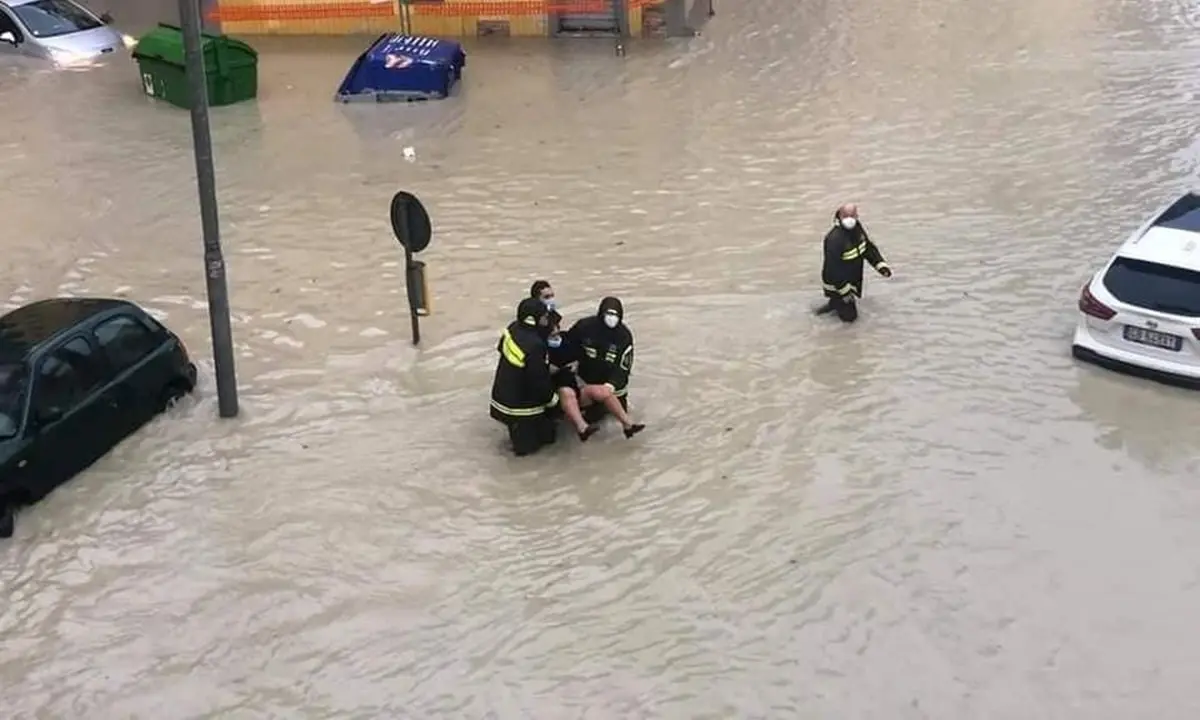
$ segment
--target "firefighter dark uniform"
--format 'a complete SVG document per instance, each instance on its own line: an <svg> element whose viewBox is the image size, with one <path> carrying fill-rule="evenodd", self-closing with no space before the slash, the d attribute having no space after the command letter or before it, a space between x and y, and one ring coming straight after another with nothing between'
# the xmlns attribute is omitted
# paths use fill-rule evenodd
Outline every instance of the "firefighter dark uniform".
<svg viewBox="0 0 1200 720"><path fill-rule="evenodd" d="M824 257L822 274L823 290L828 302L818 312L835 312L843 322L854 322L857 318L857 299L862 297L864 260L883 276L890 276L891 270L878 249L859 222L851 229L847 229L840 224L839 219L835 217L835 225L824 238Z"/></svg>
<svg viewBox="0 0 1200 720"><path fill-rule="evenodd" d="M548 331L546 306L539 300L530 298L523 301L518 308L517 319L504 330L497 346L499 357L491 393L490 412L491 417L505 424L508 429L514 453L519 456L529 455L556 440L557 422L548 411L557 405L558 398L551 380L545 337Z"/></svg>
<svg viewBox="0 0 1200 720"><path fill-rule="evenodd" d="M607 296L601 301L597 315L580 319L567 333L567 338L578 358L576 373L582 383L592 385L609 385L624 409L628 407L627 395L628 385L634 357L634 341L632 333L623 321L623 306L619 299ZM601 406L590 406L584 416L591 422L597 413L604 413ZM605 321L605 315L616 315L619 324L610 328Z"/></svg>

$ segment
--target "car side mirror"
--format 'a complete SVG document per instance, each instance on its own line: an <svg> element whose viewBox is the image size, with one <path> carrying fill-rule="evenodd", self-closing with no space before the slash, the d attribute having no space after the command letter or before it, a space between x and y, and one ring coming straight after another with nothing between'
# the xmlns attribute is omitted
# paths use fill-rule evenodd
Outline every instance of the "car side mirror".
<svg viewBox="0 0 1200 720"><path fill-rule="evenodd" d="M6 31L0 34L0 42L4 42L15 46L17 44L15 36L11 31Z"/></svg>
<svg viewBox="0 0 1200 720"><path fill-rule="evenodd" d="M64 414L61 407L56 406L39 410L37 414L37 418L39 426L44 426L55 423L62 418Z"/></svg>
<svg viewBox="0 0 1200 720"><path fill-rule="evenodd" d="M99 20L106 25L113 23L113 18L111 14L106 12L99 16Z"/></svg>

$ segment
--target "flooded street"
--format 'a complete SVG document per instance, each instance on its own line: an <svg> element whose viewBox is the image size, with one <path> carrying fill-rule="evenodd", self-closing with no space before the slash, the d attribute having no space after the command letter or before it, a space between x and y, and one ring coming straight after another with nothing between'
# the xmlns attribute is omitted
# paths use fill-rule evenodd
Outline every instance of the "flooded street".
<svg viewBox="0 0 1200 720"><path fill-rule="evenodd" d="M1200 161L1200 14L1182 0L863 2L852 0L718 2L715 21L688 42L636 43L618 60L609 41L472 43L460 96L423 105L339 106L330 97L366 39L252 39L261 52L260 102L212 112L243 406L238 421L217 421L188 114L144 98L131 60L84 72L50 72L4 59L0 65L0 217L7 306L61 293L129 296L180 332L202 366L200 391L19 519L16 536L0 546L0 679L8 718L575 718L1188 719L1200 714L1200 443L1200 397L1078 365L1068 355L1080 285L1151 210L1195 182ZM535 277L549 276L570 319L592 312L601 295L621 295L639 345L630 401L649 429L631 442L610 425L584 447L567 437L547 455L520 461L504 454L504 430L486 415L497 333ZM820 242L837 203L853 200L897 275L888 282L871 275L857 326L818 317ZM400 254L387 223L387 201L400 188L421 196L436 226L428 261L434 305L421 351L410 347Z"/></svg>

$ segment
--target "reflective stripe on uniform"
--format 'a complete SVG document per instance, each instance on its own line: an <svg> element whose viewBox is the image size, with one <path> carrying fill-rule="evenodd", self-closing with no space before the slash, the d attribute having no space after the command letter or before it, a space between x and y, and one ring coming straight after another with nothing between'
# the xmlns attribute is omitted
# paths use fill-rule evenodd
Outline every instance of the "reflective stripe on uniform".
<svg viewBox="0 0 1200 720"><path fill-rule="evenodd" d="M512 408L502 404L494 400L491 400L491 407L504 415L512 417L532 417L540 415L544 412L544 407L522 408Z"/></svg>
<svg viewBox="0 0 1200 720"><path fill-rule="evenodd" d="M867 245L865 241L861 241L857 246L844 251L841 256L842 261L849 261L857 259L865 254L867 250Z"/></svg>
<svg viewBox="0 0 1200 720"><path fill-rule="evenodd" d="M845 295L858 292L856 286L852 283L847 283L839 287L828 283L823 283L823 289L841 295Z"/></svg>
<svg viewBox="0 0 1200 720"><path fill-rule="evenodd" d="M509 331L505 329L502 336L501 345L501 354L508 363L516 367L521 368L525 368L526 357L525 353L516 342Z"/></svg>

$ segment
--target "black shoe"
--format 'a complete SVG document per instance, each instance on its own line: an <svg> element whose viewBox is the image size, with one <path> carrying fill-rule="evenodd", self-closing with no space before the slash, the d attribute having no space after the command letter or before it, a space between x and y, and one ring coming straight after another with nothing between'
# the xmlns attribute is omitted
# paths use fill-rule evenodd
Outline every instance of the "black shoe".
<svg viewBox="0 0 1200 720"><path fill-rule="evenodd" d="M814 314L818 316L828 314L835 311L836 307L832 301L829 301L813 310Z"/></svg>
<svg viewBox="0 0 1200 720"><path fill-rule="evenodd" d="M598 425L590 424L583 431L579 431L578 435L581 442L585 442L601 428Z"/></svg>
<svg viewBox="0 0 1200 720"><path fill-rule="evenodd" d="M645 424L634 424L624 429L624 434L627 439L632 437L645 429Z"/></svg>

